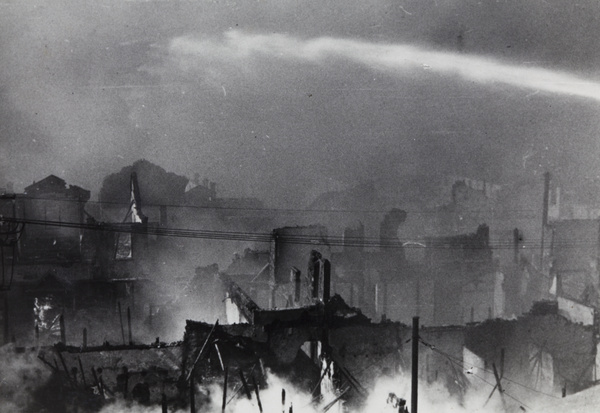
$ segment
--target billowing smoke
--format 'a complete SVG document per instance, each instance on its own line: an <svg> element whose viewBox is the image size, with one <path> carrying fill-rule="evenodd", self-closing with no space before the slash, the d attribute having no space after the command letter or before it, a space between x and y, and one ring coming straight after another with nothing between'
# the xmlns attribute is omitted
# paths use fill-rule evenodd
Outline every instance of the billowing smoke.
<svg viewBox="0 0 600 413"><path fill-rule="evenodd" d="M17 353L14 346L10 344L0 347L0 364L2 367L0 374L0 411L5 412L15 412L42 411L42 406L37 403L33 396L39 390L40 386L44 385L50 376L49 372L37 358L37 352L33 351L29 351Z"/></svg>
<svg viewBox="0 0 600 413"><path fill-rule="evenodd" d="M536 67L526 67L509 64L490 58L450 52L434 51L411 45L375 43L355 40L327 37L305 40L281 34L257 35L234 30L226 33L223 41L205 40L189 37L178 37L173 40L170 47L173 54L181 56L198 55L208 56L213 59L226 59L227 61L254 58L260 59L265 57L296 60L301 62L318 64L324 61L334 59L344 59L392 74L405 75L406 71L417 68L446 75L459 76L468 81L484 83L499 83L541 92L572 95L600 101L600 82L575 76L573 74Z"/></svg>

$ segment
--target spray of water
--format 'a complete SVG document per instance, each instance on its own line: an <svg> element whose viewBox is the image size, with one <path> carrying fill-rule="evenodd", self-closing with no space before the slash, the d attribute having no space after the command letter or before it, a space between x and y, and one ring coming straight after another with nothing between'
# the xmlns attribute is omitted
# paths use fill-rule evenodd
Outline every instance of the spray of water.
<svg viewBox="0 0 600 413"><path fill-rule="evenodd" d="M236 62L247 62L252 59L281 59L314 64L321 64L333 59L341 59L394 75L405 76L409 70L418 70L445 75L454 75L471 82L508 85L529 90L564 95L571 95L600 101L600 82L577 76L567 72L536 67L510 64L492 58L444 51L435 51L411 45L374 43L362 41L328 37L305 40L282 34L250 34L234 30L226 33L223 39L200 39L188 36L174 38L170 45L170 52L175 58L180 57L184 69L190 69L189 58L194 56L212 61Z"/></svg>

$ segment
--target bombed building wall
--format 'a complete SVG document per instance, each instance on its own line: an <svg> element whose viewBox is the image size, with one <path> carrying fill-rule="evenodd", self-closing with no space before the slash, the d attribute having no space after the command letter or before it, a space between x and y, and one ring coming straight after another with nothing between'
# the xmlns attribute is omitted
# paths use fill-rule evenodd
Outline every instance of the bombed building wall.
<svg viewBox="0 0 600 413"><path fill-rule="evenodd" d="M477 286L487 281L492 286L496 286L496 280L488 275L495 274L496 270L492 257L492 251L489 245L489 228L485 225L480 225L475 233L449 237L429 238L427 242L426 254L427 266L434 281L433 299L435 304L434 315L434 325L448 325L459 324L471 319L470 313L488 313L490 317L496 315L493 311L495 305L482 300L472 299L465 302L460 300L469 294L477 294L481 293L485 295L486 291L477 291ZM491 306L491 310L477 308L477 304ZM469 317L464 313L468 311Z"/></svg>
<svg viewBox="0 0 600 413"><path fill-rule="evenodd" d="M80 245L81 229L57 226L56 223L66 222L72 224L81 224L85 221L84 208L90 197L90 192L76 186L67 186L65 181L51 174L46 178L25 188L19 207L21 217L34 221L49 222L48 225L28 225L22 239L21 260L33 260L37 262L75 260L80 258L81 250Z"/></svg>
<svg viewBox="0 0 600 413"><path fill-rule="evenodd" d="M348 371L337 374L344 376L342 380L351 381L353 377L361 385L353 391L366 391L380 376L393 376L401 369L410 369L410 356L404 352L404 343L410 336L410 331L395 323L352 325L337 328L333 328L328 331L328 337L332 360L338 365L338 369Z"/></svg>
<svg viewBox="0 0 600 413"><path fill-rule="evenodd" d="M134 263L127 263L131 267L119 273L110 264L114 259L106 261L104 266L95 256L94 260L79 260L60 265L47 263L35 264L17 262L14 266L14 281L9 291L5 291L8 323L9 337L22 346L34 341L35 326L39 325L41 337L48 333L44 330L58 331L58 314L64 314L71 329L76 328L78 335L84 327L95 330L96 335L95 339L100 343L104 340L103 325L116 311L117 302L121 302L124 308L135 305L141 307L148 304L148 293L154 289L146 289L143 280L133 278L136 272L132 271ZM51 317L49 321L41 322L40 311L45 308L45 318ZM119 275L127 277L120 280L113 279ZM10 269L6 261L5 266Z"/></svg>
<svg viewBox="0 0 600 413"><path fill-rule="evenodd" d="M423 326L419 331L420 340L419 353L419 377L428 383L441 383L453 394L463 396L467 391L469 385L465 375L465 368L456 361L463 361L463 351L467 332L464 326L430 327ZM407 345L403 355L406 360L411 356Z"/></svg>
<svg viewBox="0 0 600 413"><path fill-rule="evenodd" d="M386 317L392 320L408 323L415 314L419 315L427 325L452 325L504 316L504 294L503 285L504 277L495 264L489 242L489 228L481 224L474 233L443 237L428 237L423 244L414 242L374 251L341 252L332 254L332 264L335 275L333 289L351 303L359 307L371 317ZM422 254L408 254L409 260L404 252L419 248ZM389 244L395 238L386 238ZM396 245L400 242L396 234Z"/></svg>
<svg viewBox="0 0 600 413"><path fill-rule="evenodd" d="M253 324L217 325L188 321L183 344L172 349L162 343L151 346L107 345L93 349L80 345L67 348L61 347L66 368L54 350L42 355L52 365L53 357L57 357L58 376L67 387L84 381L80 370L91 373L91 366L102 369L107 391L134 399L134 387L148 385L151 403L158 404L164 392L171 403L187 403L189 376L206 384L214 383L222 386L226 370L229 375L229 389L243 388L252 378L262 384L268 369L288 378L300 388L311 392L319 382L319 378L330 369L332 382L341 388L350 387L345 396L350 404L360 402L372 389L377 379L410 370L411 346L406 344L412 335L411 327L398 323L372 323L356 310L347 306L339 296L334 296L327 304L284 310L254 310ZM525 384L532 389L558 395L566 382L569 393L589 386L592 382L595 363L595 342L592 328L572 323L555 314L536 313L512 321L498 320L466 326L444 327L422 327L419 332L419 376L425 382L443 383L452 395L464 395L470 385L482 379L494 383L493 368L497 368L504 386L510 394L526 400L525 394L517 392L515 383ZM317 343L315 354L309 343ZM86 378L93 383L93 373Z"/></svg>
<svg viewBox="0 0 600 413"><path fill-rule="evenodd" d="M598 265L600 257L600 220L564 220L552 222L554 237L553 253L553 263L552 272L557 278L557 295L597 308L599 304L599 278Z"/></svg>
<svg viewBox="0 0 600 413"><path fill-rule="evenodd" d="M536 315L532 314L521 317L516 320L493 320L467 327L465 335L465 345L469 352L476 356L489 379L494 363L498 370L502 370L505 376L522 383L527 383L536 390L559 394L565 386L570 393L589 387L595 382L596 346L594 327L573 323L558 314L547 313Z"/></svg>
<svg viewBox="0 0 600 413"><path fill-rule="evenodd" d="M165 321L166 317L185 321L185 317L213 319L213 310L219 311L221 302L210 306L206 300L200 300L201 305L192 306L193 300L198 298L194 269L199 261L175 239L153 235L161 222L148 222L147 207L142 213L142 199L140 189L129 174L121 192L114 190L112 195L121 197L112 204L107 200L108 204L96 204L94 210L103 205L114 205L118 215L107 225L82 210L90 193L73 186L69 187L59 178L51 176L27 188L30 194L2 198L2 212L17 218L40 219L56 220L74 224L84 224L86 228L67 228L67 238L77 243L77 247L59 240L61 226L48 226L46 235L52 235L51 250L45 251L45 246L24 243L14 269L15 281L24 284L7 295L9 325L7 337L15 336L20 343L32 339L36 320L33 311L35 301L52 303L53 312L62 312L71 328L79 332L85 327L95 332L94 339L111 341L121 339L111 333L119 328L101 334L103 321L114 318L119 302L123 307L123 314L129 306L135 318L144 323L155 312L155 328L159 321L166 325L171 324L169 334L177 334L183 327L183 322ZM151 289L136 288L135 284L147 279L155 281L159 287ZM48 277L60 285L60 295L48 287ZM39 227L45 231L44 225L27 225L32 231ZM35 257L35 264L26 261L28 254ZM144 174L139 180L148 184L148 174ZM151 201L156 192L150 191L147 200ZM100 208L100 216L106 217L106 209ZM63 203L71 207L77 205L77 210L63 207ZM118 200L127 200L122 209ZM218 288L221 284L214 279L213 285ZM43 217L34 216L32 211L38 214L44 213ZM4 263L11 257L7 253ZM57 208L47 208L57 203ZM193 312L182 309L194 308ZM212 294L213 298L223 294ZM24 235L21 241L28 241ZM138 301L134 305L134 296Z"/></svg>
<svg viewBox="0 0 600 413"><path fill-rule="evenodd" d="M47 345L61 342L71 345L77 345L85 342L91 345L100 345L104 343L121 344L132 342L141 343L152 341L158 336L167 337L166 331L170 333L174 322L169 319L168 328L161 326L161 317L157 316L167 309L160 301L149 301L147 297L152 296L156 297L156 285L146 280L123 279L119 280L81 280L69 282L51 275L36 283L28 284L18 284L7 294L2 311L7 314L3 330L7 332L5 342L11 341L20 347Z"/></svg>
<svg viewBox="0 0 600 413"><path fill-rule="evenodd" d="M384 248L387 247L399 247L401 244L398 238L398 230L400 225L406 220L407 214L405 211L395 208L385 215L380 225L380 247Z"/></svg>
<svg viewBox="0 0 600 413"><path fill-rule="evenodd" d="M444 324L472 322L501 315L501 308L496 309L498 285L502 283L498 273L485 272L493 267L489 247L489 236L483 227L475 233L455 237L431 238L427 243L435 248L427 255L431 268L441 268L449 272L434 273L434 277L429 277L425 266L408 266L404 258L400 260L403 266L393 266L395 272L385 270L394 259L387 251L365 252L357 262L369 264L376 263L372 267L366 266L364 277L374 289L363 289L363 300L372 303L374 314L386 316L395 320L418 314L427 324L440 323ZM83 316L96 319L88 330L90 340L101 340L96 333L100 324L110 325L110 332L101 338L110 343L131 341L123 331L126 308L131 305L133 325L133 341L146 341L156 330L140 326L148 321L148 315L154 312L147 301L139 307L133 304L134 291L139 292L137 285L128 285L132 280L123 279L128 273L127 266L136 261L123 260L123 266L117 260L108 267L113 269L102 274L113 274L114 269L120 267L115 273L121 278L119 287L107 288L106 298L100 281L113 282L107 278L83 288L80 282L77 287L78 294L73 294L63 280L44 279L37 287L40 291L58 290L67 326L66 339L68 343L81 341L81 323L74 329L69 326L82 315L76 312L81 302L97 298L110 306L110 312ZM247 358L256 364L254 340L267 345L265 358L272 357L274 369L279 365L282 370L298 372L297 380L310 382L314 377L314 366L318 369L308 343L323 340L319 327L286 324L287 320L275 319L282 313L265 311L256 313L265 320L277 321L276 327L258 332L254 330L248 337L252 341L240 341L228 336L222 355L215 349L207 361L215 375L223 370L222 356ZM355 332L344 334L361 338L353 351L357 365L363 369L346 368L351 377L361 376L359 382L369 383L376 377L395 371L403 366L402 343L403 327L390 323L378 325L340 326L330 329L333 338L329 341L333 354L344 346L343 340L334 337L344 328ZM270 297L269 307L293 309L322 300L326 301L325 260L323 255L313 249L315 245L308 245L298 242L302 247L311 248L309 254L296 259L303 264L298 274L294 265L287 272L284 282L273 287L268 285ZM443 377L456 384L460 377L438 352L425 348L426 358L421 367L426 380ZM457 358L460 334L454 332L451 337L442 331L422 339L428 342L441 343L444 349L451 348L450 354ZM537 351L534 346L533 354L540 353L539 364L546 366L552 361L552 370L542 369L539 375L545 379L555 372L553 352ZM213 271L207 268L207 272L197 271L194 286L204 286L215 280L218 268ZM256 272L251 276L271 275L272 268L269 262L261 267L262 259L257 258ZM199 291L186 290L184 294L205 303L207 289ZM461 307L452 307L444 303L449 297L458 297ZM295 316L294 320L313 321L309 312L300 309L299 314L309 314L305 317ZM224 296L218 291L209 295L214 304ZM478 349L468 349L473 360L479 359ZM122 313L118 314L116 297L122 297ZM311 365L311 372L302 377L302 366ZM526 336L517 330L505 332L509 336ZM154 254L148 253L142 261L150 263ZM27 336L31 338L35 331L29 323ZM249 368L251 364L244 362L235 368ZM147 251L152 251L153 242L146 241ZM237 353L239 347L247 346L248 352ZM343 288L343 282L335 283L332 289ZM380 337L380 342L371 342L371 337ZM379 265L387 256L392 258L383 265ZM130 273L149 274L142 269ZM393 328L397 330L394 349ZM355 290L351 285L350 293L352 298ZM264 341L256 340L258 336L266 337ZM289 250L282 254L297 255ZM38 294L34 288L30 288L33 295ZM299 275L299 289L295 275ZM576 368L588 369L587 365ZM585 369L584 377L590 376ZM575 387L582 385L573 381Z"/></svg>
<svg viewBox="0 0 600 413"><path fill-rule="evenodd" d="M130 405L134 403L140 406L159 405L177 407L182 406L180 390L178 381L181 375L181 346L176 344L157 343L153 345L112 347L108 346L83 348L60 346L44 348L37 354L41 364L51 375L47 383L40 388L34 397L41 395L44 407L50 412L64 412L74 408L80 411L98 411L107 405L114 404Z"/></svg>
<svg viewBox="0 0 600 413"><path fill-rule="evenodd" d="M85 206L90 197L90 192L74 185L68 186L64 180L53 175L50 176L25 188L25 193L5 195L0 198L0 208L2 216L10 219L27 221L19 235L18 243L19 263L46 263L55 264L76 262L82 259L81 252L81 243L82 229L77 226L85 222Z"/></svg>
<svg viewBox="0 0 600 413"><path fill-rule="evenodd" d="M541 239L542 205L544 188L542 180L518 181L500 186L489 182L458 177L449 177L444 185L438 188L437 192L444 195L436 204L425 207L413 208L421 213L409 214L403 227L404 233L408 240L419 241L425 236L434 238L465 233L482 224L488 225L493 245L493 258L498 261L499 267L505 278L503 284L508 290L506 312L518 315L527 310L533 301L546 298L542 295L537 295L520 300L519 297L533 295L522 291L522 279L528 275L523 273L522 259L528 263L529 271L539 271L540 255L540 248L535 246ZM549 211L555 211L557 201L556 196L550 196ZM547 250L551 243L551 234L547 230L546 239ZM556 194L556 186L551 183L552 194ZM416 252L416 248L407 248L408 253ZM470 308L464 318L469 319ZM513 235L516 228L519 236ZM474 319L482 319L475 314Z"/></svg>
<svg viewBox="0 0 600 413"><path fill-rule="evenodd" d="M353 305L360 307L367 314L372 317L378 317L386 314L389 294L388 285L396 283L405 283L410 277L407 268L405 251L399 237L399 231L407 216L406 211L394 208L385 214L379 224L379 236L377 241L365 238L365 228L361 222L357 228L347 227L344 231L344 236L342 242L343 250L332 254L331 260L333 269L333 290Z"/></svg>
<svg viewBox="0 0 600 413"><path fill-rule="evenodd" d="M104 178L102 186L99 196L99 200L108 204L112 203L126 207L131 202L130 191L130 179L133 172L138 176L139 190L146 204L155 206L181 203L184 197L185 188L188 183L188 178L172 173L168 172L159 166L152 163L146 160L138 160L131 165L123 168L118 172L109 175Z"/></svg>
<svg viewBox="0 0 600 413"><path fill-rule="evenodd" d="M313 361L301 349L304 343L316 339L315 334L318 327L309 323L298 324L294 327L290 327L289 322L284 326L274 322L257 325L244 324L230 325L213 325L188 321L183 344L182 377L196 377L196 380L205 382L222 382L225 370L230 372L230 387L237 383L239 389L243 384L240 377L244 376L249 383L251 379L263 385L268 369L292 381L299 388L309 392L319 378L319 366Z"/></svg>
<svg viewBox="0 0 600 413"><path fill-rule="evenodd" d="M408 271L409 275L403 278L402 282L392 282L385 284L385 288L380 286L376 289L377 307L378 314L392 320L407 323L416 315L420 317L424 325L435 325L434 312L436 303L433 299L435 285L434 281L422 267L414 266Z"/></svg>
<svg viewBox="0 0 600 413"><path fill-rule="evenodd" d="M323 226L314 225L303 227L286 227L273 230L273 254L274 276L275 283L280 284L289 283L290 279L289 272L292 267L299 268L305 268L307 260L316 245L325 258L330 255L327 245L327 229Z"/></svg>
<svg viewBox="0 0 600 413"><path fill-rule="evenodd" d="M505 390L522 400L533 399L542 392L559 397L565 388L569 395L595 384L596 350L594 327L572 322L557 314L535 313L512 320L489 320L464 326L434 327L422 327L419 332L420 341L419 376L429 382L442 382L453 394L464 395L470 386L482 384L482 379L494 384L494 366L502 382ZM387 325L397 329L396 341L401 341L396 349L400 353L399 357L401 369L410 368L410 346L403 345L410 337L410 328L404 325L392 323L382 323L377 328ZM395 341L382 333L383 343L391 343ZM367 349L369 345L355 344L356 349ZM356 326L365 333L370 327ZM358 331L354 335L361 336ZM362 357L367 356L366 350Z"/></svg>

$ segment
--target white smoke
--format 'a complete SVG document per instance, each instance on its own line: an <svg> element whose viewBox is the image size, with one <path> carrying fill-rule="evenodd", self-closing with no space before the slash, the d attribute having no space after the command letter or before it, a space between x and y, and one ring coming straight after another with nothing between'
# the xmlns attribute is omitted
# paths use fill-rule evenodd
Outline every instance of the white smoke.
<svg viewBox="0 0 600 413"><path fill-rule="evenodd" d="M189 70L194 67L193 57L217 61L245 63L252 59L276 59L293 60L303 63L320 64L333 59L342 59L394 75L406 75L408 70L418 70L446 75L458 76L467 81L482 83L503 84L536 91L565 95L571 95L600 101L600 82L583 78L566 72L536 67L516 65L502 62L492 58L441 51L434 51L411 45L377 43L329 37L323 37L305 40L281 34L251 34L233 30L225 33L223 40L203 39L187 36L174 38L170 45L170 51L174 57L178 58L182 69Z"/></svg>
<svg viewBox="0 0 600 413"><path fill-rule="evenodd" d="M47 381L50 376L49 372L37 358L37 352L33 351L17 352L13 343L0 347L0 412L11 412L34 411L35 406L32 402L32 394Z"/></svg>
<svg viewBox="0 0 600 413"><path fill-rule="evenodd" d="M410 410L411 379L409 374L401 374L395 377L384 377L378 380L370 391L364 404L357 408L350 408L339 401L335 404L329 406L336 398L338 394L325 391L317 402L309 393L299 389L291 383L271 373L267 375L267 388L259 390L263 413L288 413L291 407L294 412L309 413L320 413L326 410L330 413L396 413L399 409L387 401L391 392L407 401L407 406ZM490 387L472 388L460 401L457 396L451 395L445 387L439 383L419 382L418 412L425 413L451 412L458 413L493 412L504 412L501 400L497 394L488 401ZM196 411L206 413L222 413L223 388L216 383L208 386L196 385ZM240 388L228 388L226 413L238 413L259 412L259 406L253 391L250 401ZM102 413L118 412L152 413L161 411L161 406L146 407L122 401L117 401L103 408ZM177 410L177 413L188 413L190 408ZM285 403L282 403L282 389L286 392ZM518 407L513 404L509 407Z"/></svg>
<svg viewBox="0 0 600 413"><path fill-rule="evenodd" d="M406 400L406 405L410 410L411 380L409 373L402 373L392 377L381 377L368 391L368 395L364 403L358 408L349 408L340 402L329 407L339 394L326 385L322 386L322 397L317 400L309 393L298 388L293 384L267 371L267 388L259 390L263 413L288 413L293 406L293 412L310 413L323 412L327 406L330 413L372 413L398 412L388 401L390 393ZM43 398L37 397L37 405L32 404L32 395L46 384L50 373L37 358L37 352L16 353L14 347L9 345L0 348L0 360L2 367L0 385L0 412L15 412L42 411L45 407ZM452 394L439 382L430 383L419 381L418 411L422 413L452 412L456 413L487 412L505 412L498 390L491 395L493 386L489 383L479 383L479 387L471 386L461 398ZM550 405L547 400L527 400L527 411L542 411L546 412L571 411L583 412L600 401L600 392L593 388L565 399L556 400ZM209 385L196 384L196 408L198 412L217 413L222 412L223 389L221 385L213 383ZM243 413L259 411L258 403L253 389L249 400L238 384L235 388L228 387L226 413ZM151 413L163 411L159 403L144 407L129 400L116 399L104 406L100 413L118 412ZM522 411L521 405L507 396L505 400L508 411ZM189 406L176 411L183 413L189 412ZM286 392L285 404L282 403L282 389ZM174 412L172 404L168 411ZM536 409L536 405L545 407Z"/></svg>

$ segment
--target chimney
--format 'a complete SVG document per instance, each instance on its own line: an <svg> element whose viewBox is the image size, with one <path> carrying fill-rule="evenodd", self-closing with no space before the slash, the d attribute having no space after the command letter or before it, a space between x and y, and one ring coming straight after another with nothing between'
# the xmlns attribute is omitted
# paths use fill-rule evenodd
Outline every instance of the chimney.
<svg viewBox="0 0 600 413"><path fill-rule="evenodd" d="M343 238L343 247L345 251L349 248L353 248L352 251L364 251L364 226L361 221L356 228L350 227L346 227L344 231Z"/></svg>
<svg viewBox="0 0 600 413"><path fill-rule="evenodd" d="M546 226L548 223L548 212L549 202L550 180L550 174L551 173L548 172L544 173L544 181L543 204L543 226Z"/></svg>
<svg viewBox="0 0 600 413"><path fill-rule="evenodd" d="M321 267L321 260L322 256L317 250L311 250L310 257L308 267L308 272L309 278L312 282L312 298L319 298L319 287Z"/></svg>
<svg viewBox="0 0 600 413"><path fill-rule="evenodd" d="M295 267L291 267L291 272L290 274L291 280L294 284L294 301L297 305L300 301L301 297L301 271Z"/></svg>
<svg viewBox="0 0 600 413"><path fill-rule="evenodd" d="M210 182L210 200L213 201L216 199L216 183L214 182Z"/></svg>
<svg viewBox="0 0 600 413"><path fill-rule="evenodd" d="M331 287L330 282L331 284L331 264L329 260L325 259L323 262L323 302L326 303L329 301L331 293L330 294Z"/></svg>
<svg viewBox="0 0 600 413"><path fill-rule="evenodd" d="M514 257L514 262L518 264L519 251L519 247L520 243L522 240L522 235L518 228L513 229L513 237Z"/></svg>
<svg viewBox="0 0 600 413"><path fill-rule="evenodd" d="M168 221L167 206L165 205L160 205L160 226L163 227L167 227L168 225Z"/></svg>
<svg viewBox="0 0 600 413"><path fill-rule="evenodd" d="M397 233L399 227L406 219L407 215L405 211L395 208L394 208L385 215L383 220L380 225L380 247L388 247L401 245L400 244Z"/></svg>

